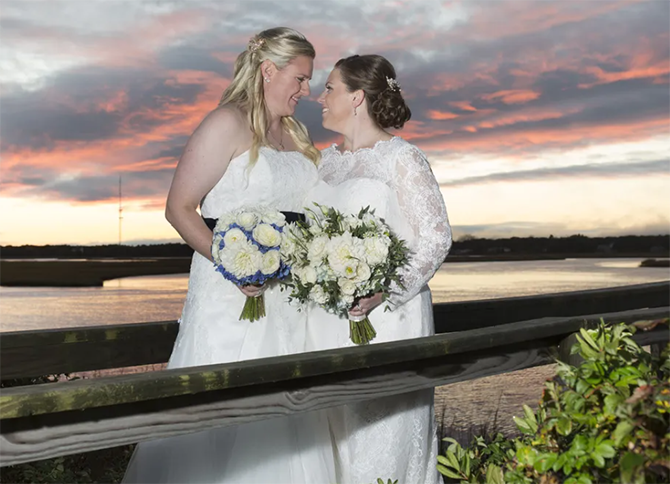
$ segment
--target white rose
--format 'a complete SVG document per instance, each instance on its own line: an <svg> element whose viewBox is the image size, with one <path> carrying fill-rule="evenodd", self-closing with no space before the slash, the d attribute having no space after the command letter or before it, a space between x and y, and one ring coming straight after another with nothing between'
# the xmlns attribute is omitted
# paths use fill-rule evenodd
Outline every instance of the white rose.
<svg viewBox="0 0 670 484"><path fill-rule="evenodd" d="M316 270L312 267L308 265L299 267L293 269L294 274L305 284L312 284L316 283L317 279L317 274Z"/></svg>
<svg viewBox="0 0 670 484"><path fill-rule="evenodd" d="M302 276L304 281L311 284L315 284L317 281L317 272L314 267L310 266L306 266L303 270Z"/></svg>
<svg viewBox="0 0 670 484"><path fill-rule="evenodd" d="M364 250L359 250L363 247L353 238L348 231L341 235L333 237L327 244L328 261L333 270L337 273L342 275L346 272L347 268L351 269L352 265L352 259L356 260L360 258L364 255ZM354 270L353 274L355 274L355 267Z"/></svg>
<svg viewBox="0 0 670 484"><path fill-rule="evenodd" d="M236 219L236 223L242 227L246 230L251 230L255 227L258 222L258 217L256 213L250 212L242 212L237 215Z"/></svg>
<svg viewBox="0 0 670 484"><path fill-rule="evenodd" d="M267 247L276 247L281 243L282 237L281 233L272 227L272 226L265 223L260 223L254 228L252 233L255 240L260 244Z"/></svg>
<svg viewBox="0 0 670 484"><path fill-rule="evenodd" d="M318 236L311 241L308 248L308 258L311 263L317 263L321 261L326 255L326 248L329 241L329 237L322 235Z"/></svg>
<svg viewBox="0 0 670 484"><path fill-rule="evenodd" d="M354 228L360 227L363 223L363 221L356 216L352 215L347 215L349 216L344 217L344 220L349 227Z"/></svg>
<svg viewBox="0 0 670 484"><path fill-rule="evenodd" d="M364 282L368 281L371 275L371 271L369 266L365 262L361 262L357 265L356 274L352 281L358 284Z"/></svg>
<svg viewBox="0 0 670 484"><path fill-rule="evenodd" d="M286 219L284 214L278 211L267 210L262 213L261 218L262 222L269 224L274 224L282 228L286 223Z"/></svg>
<svg viewBox="0 0 670 484"><path fill-rule="evenodd" d="M222 232L227 230L230 225L236 221L234 214L228 212L218 217L214 230L214 232Z"/></svg>
<svg viewBox="0 0 670 484"><path fill-rule="evenodd" d="M387 238L370 237L364 239L363 244L365 251L365 257L368 263L373 266L381 263L385 261L388 254L389 242Z"/></svg>
<svg viewBox="0 0 670 484"><path fill-rule="evenodd" d="M328 299L328 296L320 285L315 285L310 291L310 298L316 303L321 305L326 303Z"/></svg>
<svg viewBox="0 0 670 484"><path fill-rule="evenodd" d="M281 254L284 260L292 260L296 255L298 247L292 235L286 231L282 235L282 241L280 247Z"/></svg>
<svg viewBox="0 0 670 484"><path fill-rule="evenodd" d="M351 296L355 293L357 288L356 284L352 281L346 278L341 278L338 280L338 284L343 294L347 296Z"/></svg>
<svg viewBox="0 0 670 484"><path fill-rule="evenodd" d="M263 256L256 246L248 242L246 243L241 243L233 247L227 247L220 251L221 263L225 269L236 277L241 278L253 275L262 267Z"/></svg>
<svg viewBox="0 0 670 484"><path fill-rule="evenodd" d="M343 295L341 299L341 305L343 309L347 310L350 308L354 301L354 296L352 295Z"/></svg>
<svg viewBox="0 0 670 484"><path fill-rule="evenodd" d="M243 231L237 228L233 228L226 232L223 238L224 243L226 247L232 247L240 243L247 241L247 238Z"/></svg>
<svg viewBox="0 0 670 484"><path fill-rule="evenodd" d="M348 279L353 279L356 277L358 269L359 261L355 259L349 259L344 266L342 272L338 274Z"/></svg>
<svg viewBox="0 0 670 484"><path fill-rule="evenodd" d="M278 250L270 250L264 254L263 253L261 267L260 269L263 274L268 275L275 273L279 269L281 260L280 255Z"/></svg>

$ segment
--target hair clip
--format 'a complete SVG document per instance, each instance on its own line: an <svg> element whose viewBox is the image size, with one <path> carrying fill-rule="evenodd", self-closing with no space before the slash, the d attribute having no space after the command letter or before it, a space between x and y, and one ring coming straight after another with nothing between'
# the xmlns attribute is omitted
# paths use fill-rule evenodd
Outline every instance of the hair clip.
<svg viewBox="0 0 670 484"><path fill-rule="evenodd" d="M260 49L262 48L265 43L265 39L263 38L257 38L255 37L251 39L250 40L248 44L248 49L252 54L256 52Z"/></svg>
<svg viewBox="0 0 670 484"><path fill-rule="evenodd" d="M388 77L386 77L387 84L389 89L394 92L396 91L400 92L401 90L400 84L398 83L396 79Z"/></svg>

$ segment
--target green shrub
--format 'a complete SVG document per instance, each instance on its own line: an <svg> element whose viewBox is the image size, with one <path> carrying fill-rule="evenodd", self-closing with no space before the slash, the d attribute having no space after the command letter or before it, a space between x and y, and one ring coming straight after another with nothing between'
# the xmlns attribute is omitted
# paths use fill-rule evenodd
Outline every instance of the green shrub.
<svg viewBox="0 0 670 484"><path fill-rule="evenodd" d="M131 455L134 445L124 446L77 454L10 466L0 468L0 482L15 484L87 484L102 483L107 484L121 482Z"/></svg>
<svg viewBox="0 0 670 484"><path fill-rule="evenodd" d="M644 351L630 338L635 329L622 324L611 327L601 324L596 330L581 330L571 351L580 355L584 361L577 367L559 362L556 378L547 382L537 412L524 405L524 417L515 417L515 422L522 435L514 439L505 439L501 434L488 443L478 437L465 449L453 439L445 439L450 444L444 454L438 457L438 470L447 478L447 482L501 484L541 483L546 484L645 483L669 482L670 471L670 344L658 358Z"/></svg>

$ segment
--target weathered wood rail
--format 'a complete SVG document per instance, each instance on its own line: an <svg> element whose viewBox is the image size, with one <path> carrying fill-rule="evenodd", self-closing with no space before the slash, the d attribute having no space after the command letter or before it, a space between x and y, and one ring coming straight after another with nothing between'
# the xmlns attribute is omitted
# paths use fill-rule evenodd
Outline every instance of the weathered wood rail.
<svg viewBox="0 0 670 484"><path fill-rule="evenodd" d="M25 331L0 333L0 364L2 379L29 377L58 373L66 373L164 363L169 359L178 330L178 321L157 322L32 331ZM523 321L548 317L566 317L622 311L641 308L670 306L670 282L655 283L593 290L510 298L434 304L434 313L436 333L454 332L495 326L517 321Z"/></svg>
<svg viewBox="0 0 670 484"><path fill-rule="evenodd" d="M240 362L55 383L5 388L0 396L0 452L3 466L224 426L321 409L352 402L413 391L550 363L558 356L561 344L582 326L595 324L601 319L612 323L667 319L669 312L670 282L635 287L626 303L626 292L616 289L616 312L609 312L603 307L589 315L551 317L551 296L569 301L567 294L543 296L544 304L522 297L526 306L525 319L500 323L492 316L478 321L473 317L472 329L410 340ZM174 322L96 328L2 334L0 340L2 379L8 378L165 362L177 330ZM642 344L665 344L668 340L667 324L634 336ZM595 299L605 306L607 298L598 290ZM436 305L435 316L446 306ZM467 312L462 310L460 315L467 320ZM643 294L654 294L648 301Z"/></svg>

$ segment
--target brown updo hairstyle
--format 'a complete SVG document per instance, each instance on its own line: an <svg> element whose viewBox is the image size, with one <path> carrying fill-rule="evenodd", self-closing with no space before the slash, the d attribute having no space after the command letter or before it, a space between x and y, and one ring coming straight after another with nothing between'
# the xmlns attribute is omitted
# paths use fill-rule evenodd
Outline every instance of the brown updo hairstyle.
<svg viewBox="0 0 670 484"><path fill-rule="evenodd" d="M399 85L389 82L387 78L395 81L396 77L395 69L387 59L380 55L354 55L349 57L341 59L335 64L335 68L339 69L342 80L349 92L363 90L367 99L368 113L378 126L384 129L393 127L399 129L411 118L411 112L404 100Z"/></svg>

